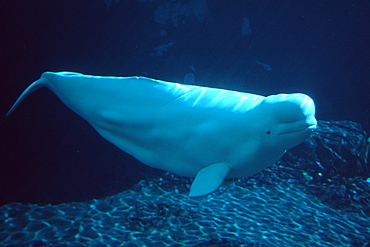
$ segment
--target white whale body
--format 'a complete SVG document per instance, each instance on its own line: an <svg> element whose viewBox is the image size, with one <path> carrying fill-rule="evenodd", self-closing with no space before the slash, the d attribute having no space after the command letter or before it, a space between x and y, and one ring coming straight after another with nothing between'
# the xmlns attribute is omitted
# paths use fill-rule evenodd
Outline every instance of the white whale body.
<svg viewBox="0 0 370 247"><path fill-rule="evenodd" d="M46 72L23 92L5 116L10 115L26 96L41 87L47 87L52 91L72 110L90 123L102 137L148 166L160 169L184 176L195 178L191 186L189 196L193 197L206 195L216 191L226 178L236 178L245 177L256 173L279 160L287 150L303 142L316 127L315 108L313 100L306 95L300 93L271 95L266 97L247 93L167 82L143 77L127 77L93 76L70 72Z"/></svg>

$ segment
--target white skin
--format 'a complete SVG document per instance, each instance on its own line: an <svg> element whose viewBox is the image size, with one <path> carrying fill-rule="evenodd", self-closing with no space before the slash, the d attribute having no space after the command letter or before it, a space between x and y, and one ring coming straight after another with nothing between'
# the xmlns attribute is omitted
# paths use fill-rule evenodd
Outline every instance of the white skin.
<svg viewBox="0 0 370 247"><path fill-rule="evenodd" d="M26 96L43 85L53 91L67 106L89 122L104 138L147 165L183 176L195 177L202 168L221 162L226 169L226 177L245 177L258 172L277 161L286 151L304 141L310 134L316 125L315 108L312 100L304 94L282 94L265 97L257 95L232 91L165 82L141 77L109 77L87 76L70 72L56 73L46 72L21 95L7 115L13 111Z"/></svg>

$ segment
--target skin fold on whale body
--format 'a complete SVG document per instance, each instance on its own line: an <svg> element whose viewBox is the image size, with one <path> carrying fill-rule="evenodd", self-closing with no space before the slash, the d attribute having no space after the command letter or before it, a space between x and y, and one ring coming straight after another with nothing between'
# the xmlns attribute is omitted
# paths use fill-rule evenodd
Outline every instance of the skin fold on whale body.
<svg viewBox="0 0 370 247"><path fill-rule="evenodd" d="M190 197L204 196L217 190L226 178L238 178L253 175L279 160L287 150L303 142L317 126L314 102L309 96L300 93L271 95L266 97L258 95L227 90L174 83L140 77L91 76L73 72L44 72L40 79L31 84L21 95L8 112L6 116L10 115L29 94L42 87L47 87L57 95L64 104L91 124L101 136L122 150L149 166L171 172L182 176L195 177L189 193Z"/></svg>

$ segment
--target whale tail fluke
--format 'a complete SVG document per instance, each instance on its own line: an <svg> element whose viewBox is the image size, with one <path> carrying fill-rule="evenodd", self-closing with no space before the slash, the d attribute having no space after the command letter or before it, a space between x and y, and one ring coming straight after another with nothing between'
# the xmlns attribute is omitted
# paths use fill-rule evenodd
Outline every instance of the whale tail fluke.
<svg viewBox="0 0 370 247"><path fill-rule="evenodd" d="M28 95L40 88L45 86L46 85L46 81L45 79L41 77L41 78L34 82L23 91L23 92L18 98L7 113L6 113L5 117L8 117L20 104Z"/></svg>

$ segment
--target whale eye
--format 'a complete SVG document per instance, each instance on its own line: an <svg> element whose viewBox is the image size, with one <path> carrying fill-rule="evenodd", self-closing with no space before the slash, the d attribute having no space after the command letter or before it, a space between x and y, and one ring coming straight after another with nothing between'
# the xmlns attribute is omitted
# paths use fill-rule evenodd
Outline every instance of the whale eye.
<svg viewBox="0 0 370 247"><path fill-rule="evenodd" d="M268 130L267 129L266 134L270 134L272 133Z"/></svg>

